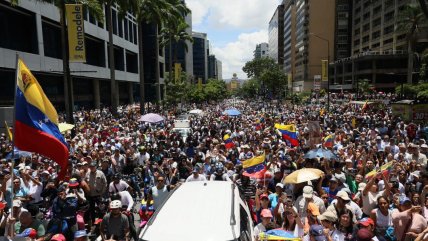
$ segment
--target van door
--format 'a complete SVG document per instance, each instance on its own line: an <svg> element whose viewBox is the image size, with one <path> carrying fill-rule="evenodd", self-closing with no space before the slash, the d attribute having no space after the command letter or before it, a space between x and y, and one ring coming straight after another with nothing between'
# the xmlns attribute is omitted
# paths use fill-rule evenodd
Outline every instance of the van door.
<svg viewBox="0 0 428 241"><path fill-rule="evenodd" d="M242 241L249 241L253 240L253 237L251 237L252 230L252 223L248 213L246 211L243 207L244 206L240 205L240 235L239 240Z"/></svg>

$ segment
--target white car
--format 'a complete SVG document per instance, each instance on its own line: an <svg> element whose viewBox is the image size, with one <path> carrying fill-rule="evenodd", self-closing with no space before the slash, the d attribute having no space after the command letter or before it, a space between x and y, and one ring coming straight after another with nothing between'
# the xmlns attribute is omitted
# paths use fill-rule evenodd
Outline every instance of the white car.
<svg viewBox="0 0 428 241"><path fill-rule="evenodd" d="M174 191L170 195L167 199L155 213L139 234L139 241L198 241L202 240L207 241L254 241L253 228L253 224L248 206L241 198L236 184L224 181L196 181L184 183Z"/></svg>

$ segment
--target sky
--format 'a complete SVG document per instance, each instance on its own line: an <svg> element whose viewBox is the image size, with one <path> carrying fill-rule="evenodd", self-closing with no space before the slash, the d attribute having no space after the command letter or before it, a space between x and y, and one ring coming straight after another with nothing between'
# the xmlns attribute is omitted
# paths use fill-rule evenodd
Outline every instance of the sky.
<svg viewBox="0 0 428 241"><path fill-rule="evenodd" d="M241 70L245 63L253 58L253 53L257 43L268 42L268 23L274 13L277 6L282 0L186 0L187 5L192 11L192 25L193 31L207 33L211 45L213 49L212 52L222 63L223 79L228 79L232 78L233 72L237 74L239 79L247 79L246 74Z"/></svg>

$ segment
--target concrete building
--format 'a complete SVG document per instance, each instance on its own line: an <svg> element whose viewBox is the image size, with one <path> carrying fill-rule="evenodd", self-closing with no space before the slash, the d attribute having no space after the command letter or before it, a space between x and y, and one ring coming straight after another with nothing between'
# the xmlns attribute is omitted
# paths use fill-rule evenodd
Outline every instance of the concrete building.
<svg viewBox="0 0 428 241"><path fill-rule="evenodd" d="M222 61L221 61L217 59L216 60L217 75L217 79L222 80L223 80L222 69Z"/></svg>
<svg viewBox="0 0 428 241"><path fill-rule="evenodd" d="M209 47L209 43L207 39L207 34L205 33L193 32L192 34L194 42L193 43L193 69L194 81L196 84L199 78L203 79L202 80L202 83L206 83L208 79L208 65Z"/></svg>
<svg viewBox="0 0 428 241"><path fill-rule="evenodd" d="M259 58L268 57L269 55L269 47L268 43L261 43L256 45L256 49L254 51L254 58Z"/></svg>
<svg viewBox="0 0 428 241"><path fill-rule="evenodd" d="M312 89L315 75L321 75L321 60L327 60L330 56L334 56L335 22L335 18L336 0L325 0L321 1L315 0L295 0L295 7L296 15L295 24L295 31L294 60L293 91L308 91Z"/></svg>
<svg viewBox="0 0 428 241"><path fill-rule="evenodd" d="M216 59L215 55L209 55L208 60L208 79L217 79L217 68Z"/></svg>
<svg viewBox="0 0 428 241"><path fill-rule="evenodd" d="M280 4L276 9L274 14L269 22L268 35L269 33L269 57L273 59L281 66L283 66L284 60L284 32L283 34L284 28L284 5Z"/></svg>
<svg viewBox="0 0 428 241"><path fill-rule="evenodd" d="M396 31L397 27L397 19L400 10L410 3L417 3L413 0L388 0L384 1L378 0L373 1L361 0L353 0L352 24L352 53L346 58L341 58L331 64L330 69L334 73L331 78L333 83L332 89L350 89L355 88L358 84L358 80L367 79L374 85L376 89L380 89L388 91L393 89L398 84L407 82L407 44L405 32ZM418 36L418 41L415 47L417 51L422 49L427 46L428 40L428 36L427 31L421 31L422 34ZM413 79L417 78L417 74L413 74Z"/></svg>
<svg viewBox="0 0 428 241"><path fill-rule="evenodd" d="M64 89L60 26L59 22L60 18L59 11L54 5L28 0L19 0L19 6L12 7L8 1L0 0L0 31L3 35L0 39L0 85L1 92L0 97L0 105L12 105L14 93L16 53L20 56L32 71L42 86L47 95L59 111L64 110ZM75 107L97 107L110 104L110 73L108 61L108 33L105 25L99 22L89 13L85 11L84 15L86 55L86 63L71 63L70 67L72 76ZM118 10L113 7L112 13L116 75L120 103L127 103L132 102L138 98L138 84L139 80L138 61L138 47L137 24L135 18L128 13L123 20L118 17Z"/></svg>
<svg viewBox="0 0 428 241"><path fill-rule="evenodd" d="M284 72L289 76L293 76L295 71L293 64L295 60L295 43L296 35L295 37L296 27L296 13L295 0L286 0L283 2L284 6Z"/></svg>
<svg viewBox="0 0 428 241"><path fill-rule="evenodd" d="M208 79L215 79L222 80L222 62L215 57L215 55L210 55L208 59Z"/></svg>

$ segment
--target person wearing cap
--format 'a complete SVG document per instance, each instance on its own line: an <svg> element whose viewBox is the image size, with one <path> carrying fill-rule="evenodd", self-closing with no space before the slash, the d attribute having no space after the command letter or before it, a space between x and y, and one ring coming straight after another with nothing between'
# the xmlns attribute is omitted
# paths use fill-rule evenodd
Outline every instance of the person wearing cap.
<svg viewBox="0 0 428 241"><path fill-rule="evenodd" d="M277 183L275 187L275 192L270 194L269 195L269 200L273 209L276 207L280 200L279 200L284 193L284 185L281 183Z"/></svg>
<svg viewBox="0 0 428 241"><path fill-rule="evenodd" d="M100 229L100 233L102 240L128 240L129 234L129 222L127 216L121 212L122 203L118 200L112 200L109 205L110 211L103 218L101 222Z"/></svg>
<svg viewBox="0 0 428 241"><path fill-rule="evenodd" d="M67 186L61 185L57 191L57 196L54 200L52 206L52 210L53 218L60 220L67 223L68 228L64 234L67 238L71 239L73 238L73 234L77 229L77 218L76 218L78 203L78 198L76 194L78 192L67 193Z"/></svg>
<svg viewBox="0 0 428 241"><path fill-rule="evenodd" d="M74 235L74 241L87 241L88 239L87 235L86 230L77 230Z"/></svg>
<svg viewBox="0 0 428 241"><path fill-rule="evenodd" d="M139 152L136 155L138 161L138 165L143 166L147 164L150 159L150 155L147 151L145 146L140 146L138 149Z"/></svg>
<svg viewBox="0 0 428 241"><path fill-rule="evenodd" d="M325 230L323 226L315 224L310 226L309 231L307 235L303 240L308 241L326 241L328 240L326 235L325 234Z"/></svg>
<svg viewBox="0 0 428 241"><path fill-rule="evenodd" d="M117 173L116 172L113 176L113 180L109 185L109 193L112 194L128 190L132 192L132 188L130 187L128 183L123 180L121 180L121 174Z"/></svg>
<svg viewBox="0 0 428 241"><path fill-rule="evenodd" d="M95 218L95 208L96 204L100 201L101 196L103 196L107 190L107 181L105 176L103 172L97 169L97 161L92 161L90 167L90 171L86 175L84 180L89 184L89 192L86 197L89 203L89 210L85 214L86 220L89 220L89 227L94 222Z"/></svg>
<svg viewBox="0 0 428 241"><path fill-rule="evenodd" d="M59 233L60 234L57 234L53 235L51 239L49 240L54 241L65 241L67 240L65 236L64 235Z"/></svg>
<svg viewBox="0 0 428 241"><path fill-rule="evenodd" d="M343 241L344 239L345 238L343 233L336 229L335 225L338 220L337 215L328 210L319 216L319 220L320 220L325 229L328 229L328 239L332 241Z"/></svg>
<svg viewBox="0 0 428 241"><path fill-rule="evenodd" d="M374 236L372 232L370 230L366 229L360 229L356 234L356 241L372 241Z"/></svg>
<svg viewBox="0 0 428 241"><path fill-rule="evenodd" d="M313 204L317 205L319 212L322 213L326 210L323 200L314 194L314 191L312 186L305 186L303 189L303 194L297 198L294 204L301 218L304 219L307 215L306 210L307 212L307 207L309 203L313 203Z"/></svg>
<svg viewBox="0 0 428 241"><path fill-rule="evenodd" d="M330 178L328 187L322 187L322 184L325 177L325 175L322 175L319 182L318 183L318 193L321 193L326 192L328 195L328 202L330 203L335 199L336 195L340 190L338 187L338 181L334 175Z"/></svg>
<svg viewBox="0 0 428 241"><path fill-rule="evenodd" d="M395 233L395 237L400 241L403 240L414 239L423 231L427 228L427 220L420 214L421 210L421 206L412 206L412 202L409 198L405 196L401 196L400 201L399 212L392 213L392 221Z"/></svg>
<svg viewBox="0 0 428 241"><path fill-rule="evenodd" d="M256 240L259 240L259 234L266 231L266 226L270 223L271 223L273 216L270 210L268 209L263 209L260 214L262 221L254 227L254 235Z"/></svg>
<svg viewBox="0 0 428 241"><path fill-rule="evenodd" d="M269 209L270 211L269 204L269 199L268 194L264 193L263 190L264 189L258 188L256 189L255 200L255 205L256 219L256 223L258 223L262 222L261 213L262 210L265 209Z"/></svg>
<svg viewBox="0 0 428 241"><path fill-rule="evenodd" d="M363 229L364 228L370 230L372 232L374 232L375 228L375 224L373 220L370 218L363 218L358 221L357 225L359 229Z"/></svg>
<svg viewBox="0 0 428 241"><path fill-rule="evenodd" d="M358 208L359 210L359 206L355 204L357 206L355 207L351 206L350 204L351 200L347 192L343 190L342 190L337 193L336 198L332 203L328 206L327 211L329 211L335 215L337 220L338 218L339 220L339 213L346 212L346 210L348 210L352 212L352 221L355 223L357 219L356 210L353 208Z"/></svg>
<svg viewBox="0 0 428 241"><path fill-rule="evenodd" d="M196 167L193 168L192 175L188 176L186 180L186 182L199 181L207 181L206 177L204 176L206 175L201 175L200 172L200 168L196 166Z"/></svg>

